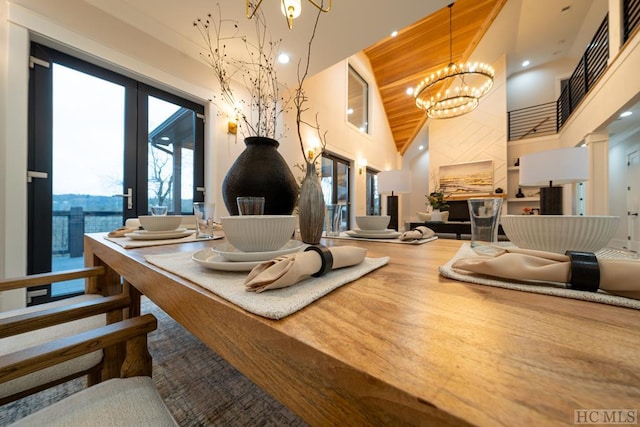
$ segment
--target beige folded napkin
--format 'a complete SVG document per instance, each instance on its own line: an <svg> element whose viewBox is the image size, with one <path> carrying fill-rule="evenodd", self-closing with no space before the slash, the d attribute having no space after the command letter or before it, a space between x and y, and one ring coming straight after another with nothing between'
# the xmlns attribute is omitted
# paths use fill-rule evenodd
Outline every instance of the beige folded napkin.
<svg viewBox="0 0 640 427"><path fill-rule="evenodd" d="M123 226L125 227L119 227L119 228L108 233L108 237L125 237L125 234L127 234L135 231L139 229L138 227L129 227Z"/></svg>
<svg viewBox="0 0 640 427"><path fill-rule="evenodd" d="M322 266L321 256L314 250L281 256L262 263L252 269L245 281L246 291L260 292L271 289L276 289L291 286L305 279L318 272ZM341 246L328 248L333 257L333 270L362 263L365 258L367 250L363 248L348 246Z"/></svg>
<svg viewBox="0 0 640 427"><path fill-rule="evenodd" d="M411 230L405 232L400 236L400 240L406 241L409 240L416 240L428 238L435 236L435 232L431 229L425 226L419 226Z"/></svg>
<svg viewBox="0 0 640 427"><path fill-rule="evenodd" d="M483 256L464 258L455 261L451 267L455 270L461 270L500 278L524 281L534 281L564 283L569 283L571 279L571 264L568 256L556 253L516 248L502 248L494 257ZM640 260L620 259L598 259L600 274L599 288L609 293L635 299L640 299Z"/></svg>

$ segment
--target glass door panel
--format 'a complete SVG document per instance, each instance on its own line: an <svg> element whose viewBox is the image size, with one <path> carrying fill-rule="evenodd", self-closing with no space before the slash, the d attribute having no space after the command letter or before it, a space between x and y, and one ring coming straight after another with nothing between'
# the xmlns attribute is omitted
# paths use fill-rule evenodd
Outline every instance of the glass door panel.
<svg viewBox="0 0 640 427"><path fill-rule="evenodd" d="M148 100L148 201L149 207L155 205L168 206L168 214L192 214L194 180L194 154L196 134L196 115L195 111L149 95Z"/></svg>
<svg viewBox="0 0 640 427"><path fill-rule="evenodd" d="M56 63L52 65L53 90L52 141L52 271L83 267L83 233L88 232L107 232L123 224L122 199L112 196L122 192L124 156L124 104L125 87ZM84 291L84 280L53 284L51 291L51 298Z"/></svg>
<svg viewBox="0 0 640 427"><path fill-rule="evenodd" d="M322 159L321 184L326 204L343 204L341 231L350 229L350 214L349 173L350 169L348 161L342 159L330 154L323 154Z"/></svg>
<svg viewBox="0 0 640 427"><path fill-rule="evenodd" d="M150 205L163 204L169 206L171 214L192 214L192 201L197 197L201 198L204 191L204 106L152 87L36 43L31 44L31 54L34 58L29 81L29 142L28 163L31 179L28 185L28 275L83 266L83 233L108 232L123 225L124 220L148 213ZM28 304L32 305L64 298L84 290L84 281L72 284L48 285L28 290Z"/></svg>

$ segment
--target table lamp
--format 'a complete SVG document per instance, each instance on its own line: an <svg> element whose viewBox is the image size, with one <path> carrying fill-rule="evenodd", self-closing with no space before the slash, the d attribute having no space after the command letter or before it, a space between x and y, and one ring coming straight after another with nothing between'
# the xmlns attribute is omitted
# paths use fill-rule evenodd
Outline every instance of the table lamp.
<svg viewBox="0 0 640 427"><path fill-rule="evenodd" d="M381 194L386 194L391 193L391 195L387 196L387 213L390 217L389 229L390 228L398 231L398 196L393 193L407 193L411 192L411 174L409 171L401 170L392 170L390 171L382 171L377 174L378 180L378 192Z"/></svg>
<svg viewBox="0 0 640 427"><path fill-rule="evenodd" d="M519 185L524 186L541 186L540 191L540 215L563 215L563 209L563 184L586 181L588 177L588 152L586 147L578 147L576 148L566 148L551 150L529 154L520 157L520 166Z"/></svg>

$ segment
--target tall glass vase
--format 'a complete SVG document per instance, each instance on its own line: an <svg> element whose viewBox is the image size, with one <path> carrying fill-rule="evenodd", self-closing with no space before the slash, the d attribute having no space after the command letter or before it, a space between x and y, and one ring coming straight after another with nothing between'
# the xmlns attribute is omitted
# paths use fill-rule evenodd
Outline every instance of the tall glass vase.
<svg viewBox="0 0 640 427"><path fill-rule="evenodd" d="M320 181L315 169L315 164L307 164L305 177L302 182L298 203L299 223L301 239L304 243L311 244L318 244L321 238L324 224L325 208L324 198Z"/></svg>

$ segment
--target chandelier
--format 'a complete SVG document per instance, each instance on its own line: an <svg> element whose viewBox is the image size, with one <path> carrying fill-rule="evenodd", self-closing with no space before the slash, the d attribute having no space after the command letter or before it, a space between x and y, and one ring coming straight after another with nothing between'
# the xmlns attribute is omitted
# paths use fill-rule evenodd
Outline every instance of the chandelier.
<svg viewBox="0 0 640 427"><path fill-rule="evenodd" d="M281 11L286 18L289 29L293 29L293 20L301 15L301 0L280 0L281 6ZM250 19L253 17L260 6L263 0L258 0L255 5L252 4L252 0L246 0L246 16ZM315 0L307 0L313 5L322 12L328 12L331 10L332 0L328 0L328 4L326 8L324 6L324 0L321 0L319 5Z"/></svg>
<svg viewBox="0 0 640 427"><path fill-rule="evenodd" d="M415 103L418 108L425 111L429 118L440 119L456 117L473 111L479 105L479 98L485 95L491 88L493 84L494 72L493 68L483 63L472 62L453 64L452 43L452 2L449 6L450 48L450 62L448 66L431 74L422 81L414 90Z"/></svg>

